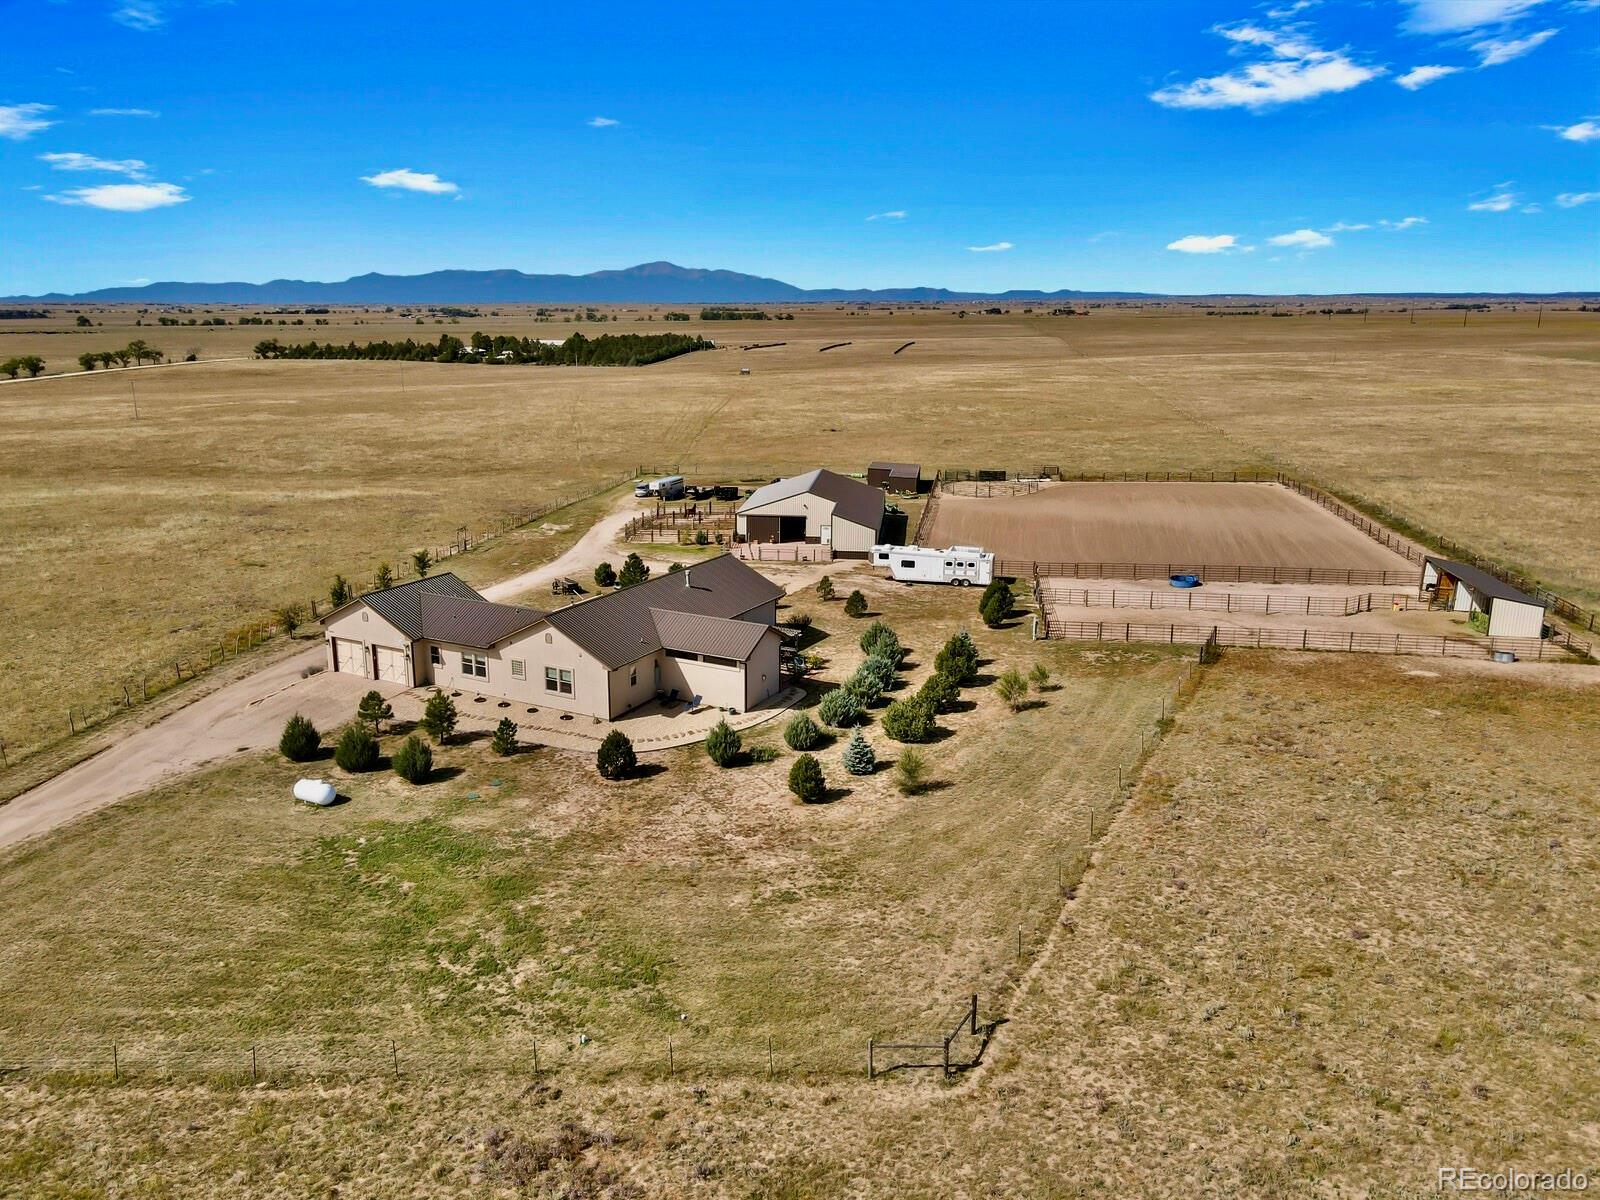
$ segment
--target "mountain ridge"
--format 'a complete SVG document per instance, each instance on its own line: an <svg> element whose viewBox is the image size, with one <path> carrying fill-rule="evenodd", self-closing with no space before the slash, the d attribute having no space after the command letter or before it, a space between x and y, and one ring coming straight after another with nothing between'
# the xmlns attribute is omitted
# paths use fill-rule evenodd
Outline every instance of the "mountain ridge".
<svg viewBox="0 0 1600 1200"><path fill-rule="evenodd" d="M368 305L374 304L673 303L689 304L873 302L918 303L1016 301L1136 300L1179 298L1177 294L1129 291L1011 289L1003 292L975 292L923 286L879 289L801 288L778 279L722 269L684 267L662 260L620 269L607 269L584 274L532 274L509 268L487 270L447 269L406 276L370 272L338 281L275 279L263 283L163 281L79 292L6 297L7 302L62 303L241 304L281 305L288 304ZM1502 292L1357 292L1325 294L1331 296L1409 298L1574 298L1595 293L1567 291L1551 293ZM1190 299L1264 299L1269 294L1213 293L1182 297Z"/></svg>

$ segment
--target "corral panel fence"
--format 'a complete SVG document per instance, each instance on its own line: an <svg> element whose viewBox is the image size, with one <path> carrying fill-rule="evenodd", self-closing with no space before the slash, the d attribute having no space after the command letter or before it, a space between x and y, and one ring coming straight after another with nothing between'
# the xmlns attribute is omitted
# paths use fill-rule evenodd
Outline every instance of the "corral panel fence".
<svg viewBox="0 0 1600 1200"><path fill-rule="evenodd" d="M1179 574L1196 575L1202 582L1362 586L1376 587L1415 586L1420 580L1414 572L1349 568L1121 562L1117 563L1045 562L1030 560L996 559L995 574L1012 578L1023 578L1029 576L1119 580L1166 579Z"/></svg>
<svg viewBox="0 0 1600 1200"><path fill-rule="evenodd" d="M749 561L783 563L828 563L834 561L831 547L819 544L801 543L782 543L740 542L732 545L730 549L734 556Z"/></svg>
<svg viewBox="0 0 1600 1200"><path fill-rule="evenodd" d="M1444 636L1422 636L1369 632L1154 624L1123 622L1074 622L1046 618L1040 623L1046 637L1051 639L1210 645L1263 649L1314 650L1482 659L1491 658L1495 652L1508 651L1519 658L1538 659L1549 657L1543 638L1496 638L1476 642Z"/></svg>
<svg viewBox="0 0 1600 1200"><path fill-rule="evenodd" d="M925 1042L882 1042L869 1038L867 1056L867 1072L869 1080L896 1071L916 1069L938 1069L947 1077L978 1065L994 1026L980 1026L978 1018L978 996L973 993L962 1006L954 1025L943 1029L936 1040Z"/></svg>
<svg viewBox="0 0 1600 1200"><path fill-rule="evenodd" d="M1062 588L1054 585L1041 589L1042 599L1052 605L1072 607L1134 609L1166 609L1239 613L1334 616L1349 616L1378 611L1403 611L1429 608L1428 602L1406 593L1365 593L1349 596L1274 595L1230 592L1210 593L1187 589L1158 592Z"/></svg>

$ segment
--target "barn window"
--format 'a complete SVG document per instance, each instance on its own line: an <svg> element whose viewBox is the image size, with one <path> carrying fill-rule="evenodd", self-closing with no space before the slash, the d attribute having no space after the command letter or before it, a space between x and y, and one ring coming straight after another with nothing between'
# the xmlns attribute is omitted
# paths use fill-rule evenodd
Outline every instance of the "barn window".
<svg viewBox="0 0 1600 1200"><path fill-rule="evenodd" d="M512 677L518 679L524 679L525 675L524 660L511 659L510 662L510 668Z"/></svg>
<svg viewBox="0 0 1600 1200"><path fill-rule="evenodd" d="M463 652L461 656L462 662L462 673L468 677L487 678L488 674L487 660L486 656Z"/></svg>
<svg viewBox="0 0 1600 1200"><path fill-rule="evenodd" d="M430 662L433 667L443 667L445 664L443 652L441 647L435 645L430 647Z"/></svg>

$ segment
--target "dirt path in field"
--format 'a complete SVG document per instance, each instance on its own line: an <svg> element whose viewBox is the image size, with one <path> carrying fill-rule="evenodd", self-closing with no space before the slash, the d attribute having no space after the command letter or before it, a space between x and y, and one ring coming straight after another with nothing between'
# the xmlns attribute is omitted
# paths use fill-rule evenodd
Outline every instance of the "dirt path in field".
<svg viewBox="0 0 1600 1200"><path fill-rule="evenodd" d="M0 848L12 846L185 773L238 754L274 746L289 715L300 711L324 730L346 721L359 697L374 686L397 693L404 687L325 672L302 679L302 672L325 661L325 647L320 641L198 698L0 806ZM632 495L624 495L613 509L557 559L483 589L486 598L502 601L542 589L547 597L550 579L583 570L611 546L637 505Z"/></svg>

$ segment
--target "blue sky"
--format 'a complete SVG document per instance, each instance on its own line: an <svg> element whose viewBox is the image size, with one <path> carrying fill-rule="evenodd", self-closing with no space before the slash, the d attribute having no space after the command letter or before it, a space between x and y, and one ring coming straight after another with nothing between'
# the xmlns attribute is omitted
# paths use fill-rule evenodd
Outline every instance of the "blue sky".
<svg viewBox="0 0 1600 1200"><path fill-rule="evenodd" d="M0 25L29 47L0 77L0 295L83 289L159 279L341 278L362 272L501 267L578 273L658 259L772 275L803 286L1056 287L1174 291L1545 290L1600 288L1600 0L1416 0L984 5L444 5L236 0L0 0Z"/></svg>

